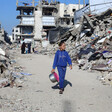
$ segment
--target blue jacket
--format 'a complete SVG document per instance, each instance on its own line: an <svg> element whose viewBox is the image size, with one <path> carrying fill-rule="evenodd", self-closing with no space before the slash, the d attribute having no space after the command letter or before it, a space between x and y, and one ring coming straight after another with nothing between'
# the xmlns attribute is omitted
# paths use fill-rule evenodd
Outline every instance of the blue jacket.
<svg viewBox="0 0 112 112"><path fill-rule="evenodd" d="M64 50L64 51L57 50L56 54L55 55L53 66L53 68L54 70L57 66L66 67L68 62L69 65L72 65L72 62L70 57L67 51Z"/></svg>

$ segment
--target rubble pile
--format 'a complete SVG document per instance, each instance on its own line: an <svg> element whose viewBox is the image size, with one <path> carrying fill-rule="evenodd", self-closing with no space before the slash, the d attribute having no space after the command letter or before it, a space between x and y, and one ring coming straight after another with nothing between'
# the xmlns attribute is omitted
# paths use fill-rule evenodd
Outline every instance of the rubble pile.
<svg viewBox="0 0 112 112"><path fill-rule="evenodd" d="M58 42L43 49L38 46L38 51L43 54L46 55L50 55L55 54L55 53L58 48L58 44L56 44L60 41L64 40L66 44L66 49L69 53L71 57L73 62L78 64L79 68L79 69L86 70L95 70L103 72L105 71L110 72L112 72L112 10L110 9L108 9L108 10L98 15L89 15L85 14L80 20L80 23L77 24L63 35L60 38ZM111 82L112 78L109 78L109 82L110 80ZM102 76L105 77L107 76Z"/></svg>
<svg viewBox="0 0 112 112"><path fill-rule="evenodd" d="M15 45L10 45L2 41L0 41L0 88L7 87L7 86L14 87L12 86L21 87L23 86L21 84L24 79L24 75L21 74L22 70L23 71L22 67L17 64L14 58L15 51L13 49Z"/></svg>

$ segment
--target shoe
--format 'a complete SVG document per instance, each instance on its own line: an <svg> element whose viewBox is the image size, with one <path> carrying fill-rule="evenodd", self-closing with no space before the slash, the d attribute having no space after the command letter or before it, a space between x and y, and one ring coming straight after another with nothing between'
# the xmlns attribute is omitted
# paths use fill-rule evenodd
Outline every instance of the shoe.
<svg viewBox="0 0 112 112"><path fill-rule="evenodd" d="M64 88L62 90L64 93Z"/></svg>
<svg viewBox="0 0 112 112"><path fill-rule="evenodd" d="M60 88L58 89L64 91L64 88Z"/></svg>
<svg viewBox="0 0 112 112"><path fill-rule="evenodd" d="M59 94L63 94L64 90L64 88L62 88L61 90L60 88Z"/></svg>
<svg viewBox="0 0 112 112"><path fill-rule="evenodd" d="M63 94L63 90L61 89L60 88L59 94Z"/></svg>

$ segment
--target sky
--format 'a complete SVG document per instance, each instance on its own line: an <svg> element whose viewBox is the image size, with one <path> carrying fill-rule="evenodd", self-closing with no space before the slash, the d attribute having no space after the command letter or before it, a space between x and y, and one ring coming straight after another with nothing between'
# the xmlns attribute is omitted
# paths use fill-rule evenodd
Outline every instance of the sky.
<svg viewBox="0 0 112 112"><path fill-rule="evenodd" d="M13 27L17 25L18 23L19 25L19 20L16 19L16 17L19 13L20 12L16 11L16 0L0 0L0 23L1 23L3 28L7 31L9 35L11 35ZM66 4L75 3L73 4L78 3L78 0L57 0L59 1ZM18 0L21 1L27 1L25 2L30 1L32 0L30 0ZM82 4L83 2L83 0L79 0L81 1ZM86 2L89 0L85 0ZM37 1L39 0L34 0Z"/></svg>

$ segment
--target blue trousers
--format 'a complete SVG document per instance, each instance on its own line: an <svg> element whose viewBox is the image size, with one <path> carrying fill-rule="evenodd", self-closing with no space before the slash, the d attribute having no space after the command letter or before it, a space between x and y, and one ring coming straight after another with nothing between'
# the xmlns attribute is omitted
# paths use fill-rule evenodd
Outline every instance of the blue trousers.
<svg viewBox="0 0 112 112"><path fill-rule="evenodd" d="M26 54L28 54L28 50L26 50Z"/></svg>
<svg viewBox="0 0 112 112"><path fill-rule="evenodd" d="M60 89L63 89L64 87L64 82L66 71L66 67L57 67L59 75L59 85Z"/></svg>

